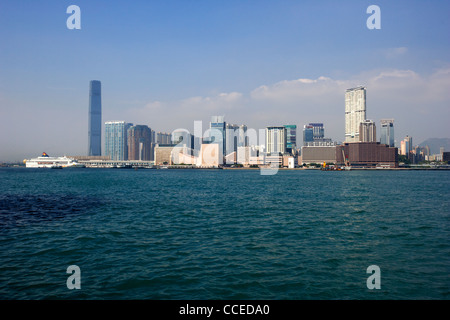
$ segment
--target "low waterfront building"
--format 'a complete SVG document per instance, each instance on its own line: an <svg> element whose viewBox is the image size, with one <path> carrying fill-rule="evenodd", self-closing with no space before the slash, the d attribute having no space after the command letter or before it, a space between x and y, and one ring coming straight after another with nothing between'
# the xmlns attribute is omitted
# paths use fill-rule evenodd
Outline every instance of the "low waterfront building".
<svg viewBox="0 0 450 320"><path fill-rule="evenodd" d="M159 144L157 145L156 145L154 153L155 165L168 165L172 164L172 151L176 145L170 144Z"/></svg>
<svg viewBox="0 0 450 320"><path fill-rule="evenodd" d="M76 159L74 160L81 161L106 161L111 160L111 157L109 156L66 156L69 158Z"/></svg>
<svg viewBox="0 0 450 320"><path fill-rule="evenodd" d="M154 161L129 160L102 160L98 159L96 160L90 159L92 160L79 160L78 162L83 165L87 168L140 168L152 168L154 165Z"/></svg>
<svg viewBox="0 0 450 320"><path fill-rule="evenodd" d="M251 166L258 165L256 166L264 165L265 163L265 155L261 155L257 156L250 156L249 159L249 166Z"/></svg>
<svg viewBox="0 0 450 320"><path fill-rule="evenodd" d="M236 164L236 156L237 156L236 152L232 152L232 153L227 154L225 158L225 163L228 164Z"/></svg>
<svg viewBox="0 0 450 320"><path fill-rule="evenodd" d="M287 155L283 156L283 162L282 166L286 168L295 168L297 165L297 157L295 157L290 155Z"/></svg>
<svg viewBox="0 0 450 320"><path fill-rule="evenodd" d="M244 146L242 147L238 147L237 154L237 162L238 164L242 164L243 166L247 166L251 165L250 163L250 159L253 159L254 162L256 157L257 159L258 153L258 152L254 146ZM256 164L258 163L253 163Z"/></svg>
<svg viewBox="0 0 450 320"><path fill-rule="evenodd" d="M393 168L398 167L398 149L385 144L381 144L378 142L355 142L351 143L345 143L342 145L336 147L336 156L335 154L336 163L344 166L347 159L350 166L353 167L365 167L369 168L384 167L388 167Z"/></svg>
<svg viewBox="0 0 450 320"><path fill-rule="evenodd" d="M301 149L301 162L299 163L306 164L317 163L322 164L323 162L330 163L336 163L336 151L337 145L325 145L323 146L303 146Z"/></svg>
<svg viewBox="0 0 450 320"><path fill-rule="evenodd" d="M288 168L295 168L297 165L296 161L296 157L290 157L288 160Z"/></svg>
<svg viewBox="0 0 450 320"><path fill-rule="evenodd" d="M283 156L282 154L276 155L278 154L266 154L265 159L265 163L266 165L270 165L283 166Z"/></svg>
<svg viewBox="0 0 450 320"><path fill-rule="evenodd" d="M219 144L215 143L212 143L208 144L202 144L201 146L200 155L197 160L197 166L204 167L220 167L218 166L222 164L222 150L218 148L220 147L218 146L223 147Z"/></svg>

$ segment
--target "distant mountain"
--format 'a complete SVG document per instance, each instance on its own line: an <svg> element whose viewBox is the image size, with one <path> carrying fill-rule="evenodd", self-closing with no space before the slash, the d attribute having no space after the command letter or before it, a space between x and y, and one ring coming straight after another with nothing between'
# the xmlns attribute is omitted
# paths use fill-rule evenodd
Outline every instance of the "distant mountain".
<svg viewBox="0 0 450 320"><path fill-rule="evenodd" d="M440 148L443 147L445 151L450 151L450 138L429 138L421 143L420 145L418 146L423 147L427 145L429 146L431 154L439 154L440 152Z"/></svg>

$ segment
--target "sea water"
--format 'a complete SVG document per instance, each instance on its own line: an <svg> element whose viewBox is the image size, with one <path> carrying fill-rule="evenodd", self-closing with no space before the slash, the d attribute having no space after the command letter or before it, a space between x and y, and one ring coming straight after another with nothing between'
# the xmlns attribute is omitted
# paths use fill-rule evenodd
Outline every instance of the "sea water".
<svg viewBox="0 0 450 320"><path fill-rule="evenodd" d="M260 175L258 170L192 170L64 169L0 168L0 299L307 299L450 299L450 171L343 171L329 172L314 170L281 170L275 175ZM79 267L80 289L69 290L67 268L74 265ZM380 289L369 289L367 268L374 265L379 267Z"/></svg>

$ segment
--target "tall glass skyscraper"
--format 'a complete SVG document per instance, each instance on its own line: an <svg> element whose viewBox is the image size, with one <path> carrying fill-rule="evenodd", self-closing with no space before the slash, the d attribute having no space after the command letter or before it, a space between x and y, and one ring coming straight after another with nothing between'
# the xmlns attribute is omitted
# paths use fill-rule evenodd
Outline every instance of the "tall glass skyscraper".
<svg viewBox="0 0 450 320"><path fill-rule="evenodd" d="M308 143L318 141L323 141L324 139L324 128L323 123L309 123L309 125L304 125L303 132L303 146L306 146Z"/></svg>
<svg viewBox="0 0 450 320"><path fill-rule="evenodd" d="M292 154L294 154L296 151L297 146L296 145L297 126L295 125L284 125L287 131L286 146L287 150L286 151Z"/></svg>
<svg viewBox="0 0 450 320"><path fill-rule="evenodd" d="M88 131L88 156L101 156L101 129L102 125L101 104L101 82L97 80L90 81L89 100L89 108Z"/></svg>
<svg viewBox="0 0 450 320"><path fill-rule="evenodd" d="M122 121L112 121L108 122L105 122L105 155L111 157L111 160L128 160L128 154L127 131L133 124Z"/></svg>
<svg viewBox="0 0 450 320"><path fill-rule="evenodd" d="M221 153L221 157L222 157L227 154L226 153L226 123L224 120L224 116L213 116L211 117L210 128L210 142L213 143L218 143L219 145L219 150ZM219 159L221 159L220 156Z"/></svg>
<svg viewBox="0 0 450 320"><path fill-rule="evenodd" d="M225 135L226 145L226 155L227 155L233 152L237 152L237 146L238 148L240 134L239 130L239 126L234 124L226 123L226 131Z"/></svg>
<svg viewBox="0 0 450 320"><path fill-rule="evenodd" d="M380 143L389 145L390 147L394 147L394 119L383 119L379 122L381 122L381 132Z"/></svg>
<svg viewBox="0 0 450 320"><path fill-rule="evenodd" d="M313 127L310 125L304 125L303 132L303 146L306 146L308 142L312 142L314 141L313 134Z"/></svg>
<svg viewBox="0 0 450 320"><path fill-rule="evenodd" d="M323 123L309 123L310 127L311 125L313 129L313 139L316 140L324 139L324 128Z"/></svg>

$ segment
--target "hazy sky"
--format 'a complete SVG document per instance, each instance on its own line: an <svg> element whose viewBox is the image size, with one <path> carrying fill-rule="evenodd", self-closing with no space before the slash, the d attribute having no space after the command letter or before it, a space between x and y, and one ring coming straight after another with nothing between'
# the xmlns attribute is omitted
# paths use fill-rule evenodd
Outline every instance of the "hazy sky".
<svg viewBox="0 0 450 320"><path fill-rule="evenodd" d="M395 140L400 141L407 134L413 137L414 145L430 137L450 137L450 40L450 1L363 1L274 1L217 0L149 1L73 0L34 1L0 0L0 161L13 161L36 156L44 151L52 155L82 155L87 153L88 101L89 80L102 81L103 121L119 120L148 125L154 130L170 132L178 127L192 130L194 120L203 120L203 130L207 129L211 115L225 115L225 121L258 129L270 125L297 124L300 142L302 126L310 122L324 122L326 136L340 141L344 140L344 89L359 85L367 86L367 117L379 123L381 118L395 118ZM66 25L68 5L77 4L81 10L81 30L69 30ZM366 25L368 5L377 4L381 10L381 30L369 30Z"/></svg>

